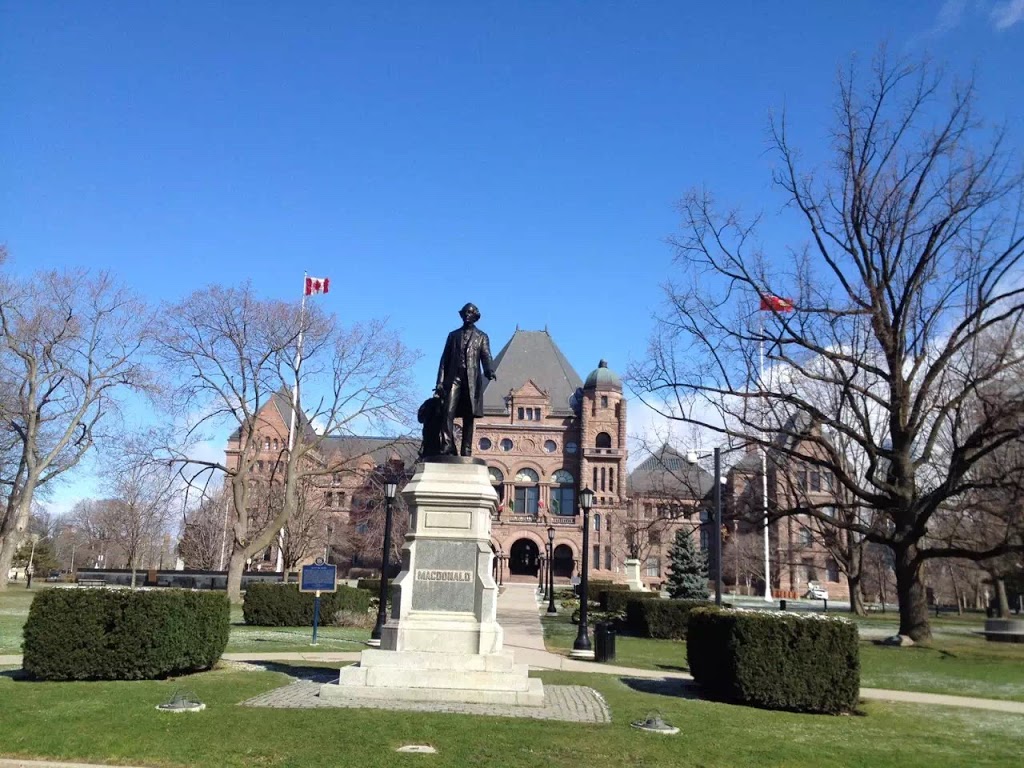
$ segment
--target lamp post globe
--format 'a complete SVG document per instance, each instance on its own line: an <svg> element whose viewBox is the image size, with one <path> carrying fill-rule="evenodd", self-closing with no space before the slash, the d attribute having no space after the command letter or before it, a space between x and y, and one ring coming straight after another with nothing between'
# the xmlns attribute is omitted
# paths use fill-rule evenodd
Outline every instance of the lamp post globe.
<svg viewBox="0 0 1024 768"><path fill-rule="evenodd" d="M583 526L580 591L580 610L578 632L570 656L579 659L594 659L594 654L588 632L588 607L589 543L590 511L593 505L595 496L594 492L588 488L584 488L579 495L579 502L583 515Z"/></svg>
<svg viewBox="0 0 1024 768"><path fill-rule="evenodd" d="M388 585L387 572L391 542L392 512L392 503L397 490L397 481L390 476L385 479L384 485L385 503L385 523L380 578L379 601L377 619L368 644L374 646L379 646L383 628L387 617L387 605Z"/></svg>
<svg viewBox="0 0 1024 768"><path fill-rule="evenodd" d="M549 526L547 530L548 538L549 560L548 574L549 578L548 603L547 614L556 614L557 610L554 597L553 568L553 562L554 540L556 532L554 526Z"/></svg>

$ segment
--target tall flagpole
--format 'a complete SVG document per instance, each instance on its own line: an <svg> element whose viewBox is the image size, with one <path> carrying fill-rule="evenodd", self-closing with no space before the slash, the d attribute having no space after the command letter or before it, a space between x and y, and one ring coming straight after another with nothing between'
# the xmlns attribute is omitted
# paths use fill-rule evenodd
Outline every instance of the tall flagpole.
<svg viewBox="0 0 1024 768"><path fill-rule="evenodd" d="M295 377L292 392L292 404L288 436L288 460L289 462L294 448L297 423L297 415L299 404L299 377L302 358L302 350L304 327L304 319L306 300L306 280L309 274L304 271L302 297L300 307L300 324L295 361ZM284 578L284 526L278 531L278 543L279 547L277 561L277 570L281 572Z"/></svg>
<svg viewBox="0 0 1024 768"><path fill-rule="evenodd" d="M761 460L762 498L763 522L765 585L764 598L766 602L773 602L770 581L770 552L768 506L767 457L766 447L764 443L767 438L767 428L762 430L762 444L760 448ZM763 317L759 310L760 323L759 346L759 358L760 366L759 383L763 395L764 391L764 326Z"/></svg>

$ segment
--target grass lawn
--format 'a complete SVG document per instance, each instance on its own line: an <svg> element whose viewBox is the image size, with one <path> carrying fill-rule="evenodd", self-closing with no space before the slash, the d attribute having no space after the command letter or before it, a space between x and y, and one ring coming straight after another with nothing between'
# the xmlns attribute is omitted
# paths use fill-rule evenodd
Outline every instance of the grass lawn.
<svg viewBox="0 0 1024 768"><path fill-rule="evenodd" d="M666 640L635 638L619 634L616 638L616 654L615 665L643 669L674 671L688 671L685 642ZM545 643L548 650L566 655L571 650L578 631L577 626L569 622L565 616L542 616L541 620L545 636ZM590 629L591 642L594 643L593 625Z"/></svg>
<svg viewBox="0 0 1024 768"><path fill-rule="evenodd" d="M29 607L36 591L26 589L23 583L19 584L14 582L5 590L0 590L0 655L21 654L22 630L28 614Z"/></svg>
<svg viewBox="0 0 1024 768"><path fill-rule="evenodd" d="M712 703L645 691L645 683L600 675L540 674L547 684L589 684L603 695L614 715L611 725L586 725L506 718L341 709L288 710L239 707L238 702L290 681L280 673L219 670L174 680L124 683L38 683L0 676L0 753L5 756L206 768L241 766L319 767L349 765L365 768L412 765L434 768L469 765L534 768L539 765L605 768L624 766L829 766L878 767L1005 766L1019 762L1022 716L925 706L866 703L863 716L841 717L799 715ZM153 709L179 688L195 693L208 706L199 714L165 715ZM629 723L656 711L683 732L674 738L631 730ZM394 748L410 743L428 743L439 751L433 756L397 755Z"/></svg>
<svg viewBox="0 0 1024 768"><path fill-rule="evenodd" d="M990 643L982 637L965 633L936 631L932 645L904 648L879 646L867 640L860 642L861 686L867 687L1024 701L1024 644ZM637 638L619 635L616 644L616 665L655 670L688 670L685 642ZM564 615L542 618L547 648L552 651L568 653L578 630Z"/></svg>
<svg viewBox="0 0 1024 768"><path fill-rule="evenodd" d="M937 638L932 645L904 648L881 646L861 641L860 648L862 686L869 687L1024 701L1024 644L990 643L979 637Z"/></svg>
<svg viewBox="0 0 1024 768"><path fill-rule="evenodd" d="M240 606L233 606L231 613L231 629L226 653L281 652L324 652L357 651L362 649L370 634L370 629L359 629L321 626L318 631L318 646L311 647L312 627L251 627L244 624ZM32 590L27 590L23 584L0 591L0 655L18 654L22 652L22 629L27 617L32 598L37 591L35 583ZM40 585L39 589L49 588Z"/></svg>

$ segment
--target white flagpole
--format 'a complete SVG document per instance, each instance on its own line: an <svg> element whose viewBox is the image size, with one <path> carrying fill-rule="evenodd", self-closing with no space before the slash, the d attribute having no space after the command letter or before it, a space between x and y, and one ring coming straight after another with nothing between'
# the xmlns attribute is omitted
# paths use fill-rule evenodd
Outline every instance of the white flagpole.
<svg viewBox="0 0 1024 768"><path fill-rule="evenodd" d="M763 443L760 450L761 455L762 495L764 554L765 585L764 598L765 602L773 602L770 581L770 552L768 506L767 456L766 447ZM763 395L764 391L764 323L762 314L760 325L759 348L759 359L760 365L759 382ZM762 430L762 439L767 440L767 428Z"/></svg>
<svg viewBox="0 0 1024 768"><path fill-rule="evenodd" d="M295 443L295 437L297 425L297 415L299 404L299 377L302 358L302 350L304 327L304 319L306 300L306 280L309 274L304 271L302 297L300 307L300 324L295 361L295 376L292 393L292 406L290 418L288 437L288 458L289 462ZM279 547L277 559L277 569L284 577L284 525L278 532L278 543Z"/></svg>

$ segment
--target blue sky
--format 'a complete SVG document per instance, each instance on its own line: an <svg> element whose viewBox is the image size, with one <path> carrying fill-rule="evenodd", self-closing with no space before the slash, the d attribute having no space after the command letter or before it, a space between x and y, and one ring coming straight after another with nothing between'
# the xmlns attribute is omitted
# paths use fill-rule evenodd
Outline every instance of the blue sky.
<svg viewBox="0 0 1024 768"><path fill-rule="evenodd" d="M0 2L0 231L17 271L66 266L109 268L153 302L174 300L207 283L250 280L263 295L297 299L303 270L333 279L326 305L348 322L387 314L410 346L424 351L416 382L427 396L445 333L458 324L457 309L469 299L479 304L494 347L500 347L517 327L549 330L583 377L603 356L620 372L643 353L673 254L664 239L676 230L675 201L694 186L707 186L719 200L765 214L764 243L777 253L805 238L780 211L783 200L771 187L766 125L770 110L785 107L808 162L824 158L837 68L856 52L866 63L884 40L895 54L933 56L955 73L977 75L983 115L1008 125L1012 145L1024 147L1024 0L866 3L498 2L376 3L94 2ZM81 478L57 494L63 508L88 485Z"/></svg>

